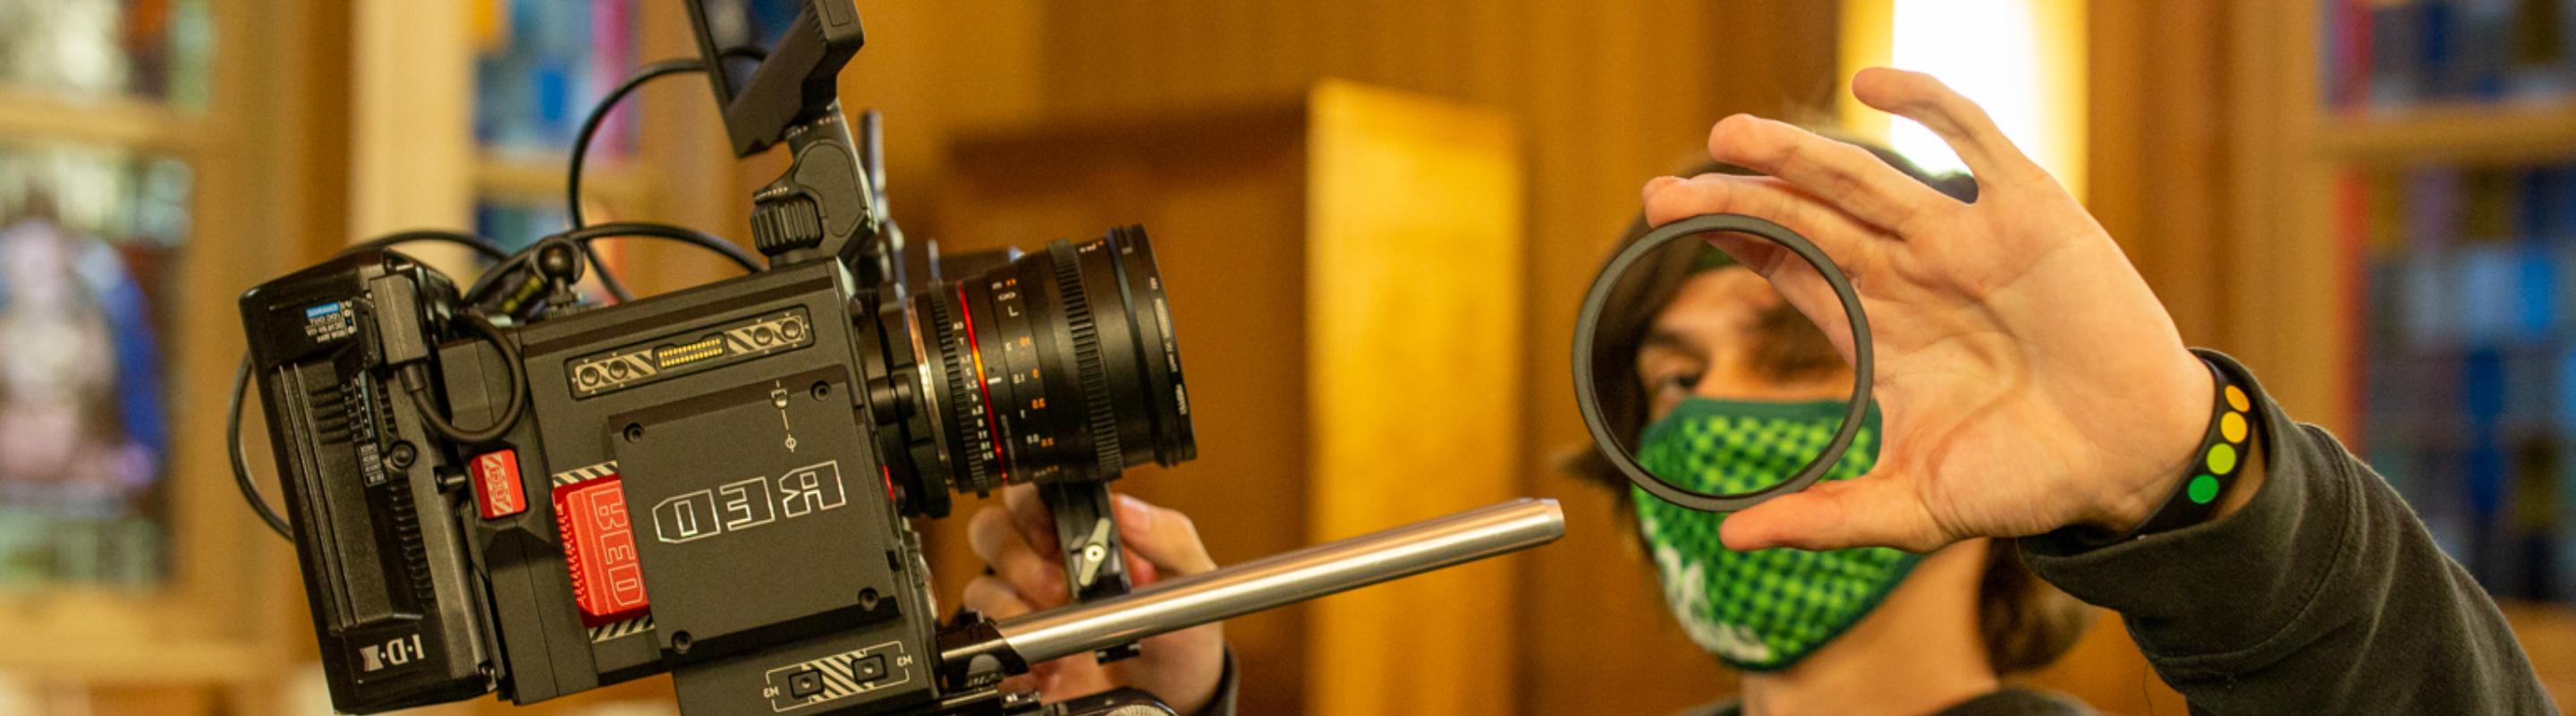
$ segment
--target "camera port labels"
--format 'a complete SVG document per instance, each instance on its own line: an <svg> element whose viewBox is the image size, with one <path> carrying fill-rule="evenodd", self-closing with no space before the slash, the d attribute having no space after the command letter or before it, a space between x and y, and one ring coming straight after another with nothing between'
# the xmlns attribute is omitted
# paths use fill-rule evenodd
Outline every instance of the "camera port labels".
<svg viewBox="0 0 2576 716"><path fill-rule="evenodd" d="M652 509L656 538L663 543L678 544L704 539L842 507L847 501L837 460L828 461L792 470L776 478L754 477L667 498L656 504Z"/></svg>
<svg viewBox="0 0 2576 716"><path fill-rule="evenodd" d="M911 677L913 661L901 642L888 642L883 644L783 666L765 671L762 696L768 699L773 713L785 713L907 683Z"/></svg>

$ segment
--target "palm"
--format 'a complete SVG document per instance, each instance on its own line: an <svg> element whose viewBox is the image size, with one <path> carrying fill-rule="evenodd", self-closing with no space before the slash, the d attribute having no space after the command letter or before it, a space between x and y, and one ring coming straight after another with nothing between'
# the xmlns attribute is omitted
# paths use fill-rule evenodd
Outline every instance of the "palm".
<svg viewBox="0 0 2576 716"><path fill-rule="evenodd" d="M1699 213L1744 213L1771 219L1813 239L1853 276L1870 316L1878 359L1876 386L1889 437L1873 474L1772 501L1727 521L1726 541L1737 547L1883 544L1923 551L1970 537L2027 535L2099 517L2110 504L2161 490L2178 470L2206 408L2208 374L2187 354L2169 318L2108 236L2062 189L1996 134L1983 113L1927 76L1876 70L1854 79L1855 92L1867 103L1917 119L1949 139L1979 176L1981 195L1973 206L1950 200L1856 149L1777 123L1735 116L1712 132L1711 154L1773 177L1708 176L1649 185L1648 211L1659 222ZM1791 254L1747 239L1727 237L1716 242L1765 275L1840 343L1848 333L1830 289Z"/></svg>

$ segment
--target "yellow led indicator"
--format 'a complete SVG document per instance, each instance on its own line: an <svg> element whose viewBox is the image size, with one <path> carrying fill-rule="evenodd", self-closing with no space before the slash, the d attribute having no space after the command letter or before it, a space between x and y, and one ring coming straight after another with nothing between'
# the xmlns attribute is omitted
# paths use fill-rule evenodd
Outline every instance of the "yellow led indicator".
<svg viewBox="0 0 2576 716"><path fill-rule="evenodd" d="M721 336L709 336L698 341L683 345L662 347L655 351L655 359L659 368L666 370L692 363L725 355L725 348Z"/></svg>
<svg viewBox="0 0 2576 716"><path fill-rule="evenodd" d="M2241 442L2245 440L2247 429L2247 424L2242 413L2230 412L2223 415L2220 422L2222 436L2229 442Z"/></svg>

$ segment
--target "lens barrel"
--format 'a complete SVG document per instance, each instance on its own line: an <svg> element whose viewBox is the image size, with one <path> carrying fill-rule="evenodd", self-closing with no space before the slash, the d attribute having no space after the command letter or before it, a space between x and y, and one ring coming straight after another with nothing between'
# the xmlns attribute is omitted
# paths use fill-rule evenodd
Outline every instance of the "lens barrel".
<svg viewBox="0 0 2576 716"><path fill-rule="evenodd" d="M937 464L916 464L925 473L942 473L955 491L983 493L1005 484L1111 480L1127 466L1151 462L1168 466L1195 458L1195 447L1178 348L1150 244L1142 228L1131 225L1084 244L1053 240L1043 250L949 285L936 285L910 298L913 329L923 354L918 364L937 450Z"/></svg>

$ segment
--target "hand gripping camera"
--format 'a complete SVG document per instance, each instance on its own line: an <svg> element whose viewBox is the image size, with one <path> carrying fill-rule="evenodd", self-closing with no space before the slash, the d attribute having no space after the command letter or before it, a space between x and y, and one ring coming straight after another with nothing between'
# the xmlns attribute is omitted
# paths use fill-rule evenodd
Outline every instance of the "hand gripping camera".
<svg viewBox="0 0 2576 716"><path fill-rule="evenodd" d="M685 714L1012 713L1170 713L1152 695L1127 689L1053 705L997 686L1032 663L1088 652L1105 661L1133 654L1141 637L1543 543L1563 530L1553 503L1525 501L1219 570L1131 594L1105 486L1131 464L1187 462L1195 452L1182 365L1151 243L1139 226L1029 254L964 255L959 277L906 282L901 237L885 213L871 122L861 147L841 119L834 79L862 41L851 0L807 0L768 48L720 47L706 8L689 1L703 57L738 155L784 144L794 164L753 196L754 239L765 266L733 250L750 275L631 302L588 307L574 291L595 239L639 234L731 246L678 228L623 223L577 228L508 255L467 239L499 262L466 289L393 247L418 235L386 237L244 293L240 305L251 348L244 375L257 377L334 706L368 713L497 693L522 704L669 671ZM1075 606L999 622L966 611L940 622L913 517L945 517L952 491L983 493L1011 483L1035 484L1054 515Z"/></svg>

